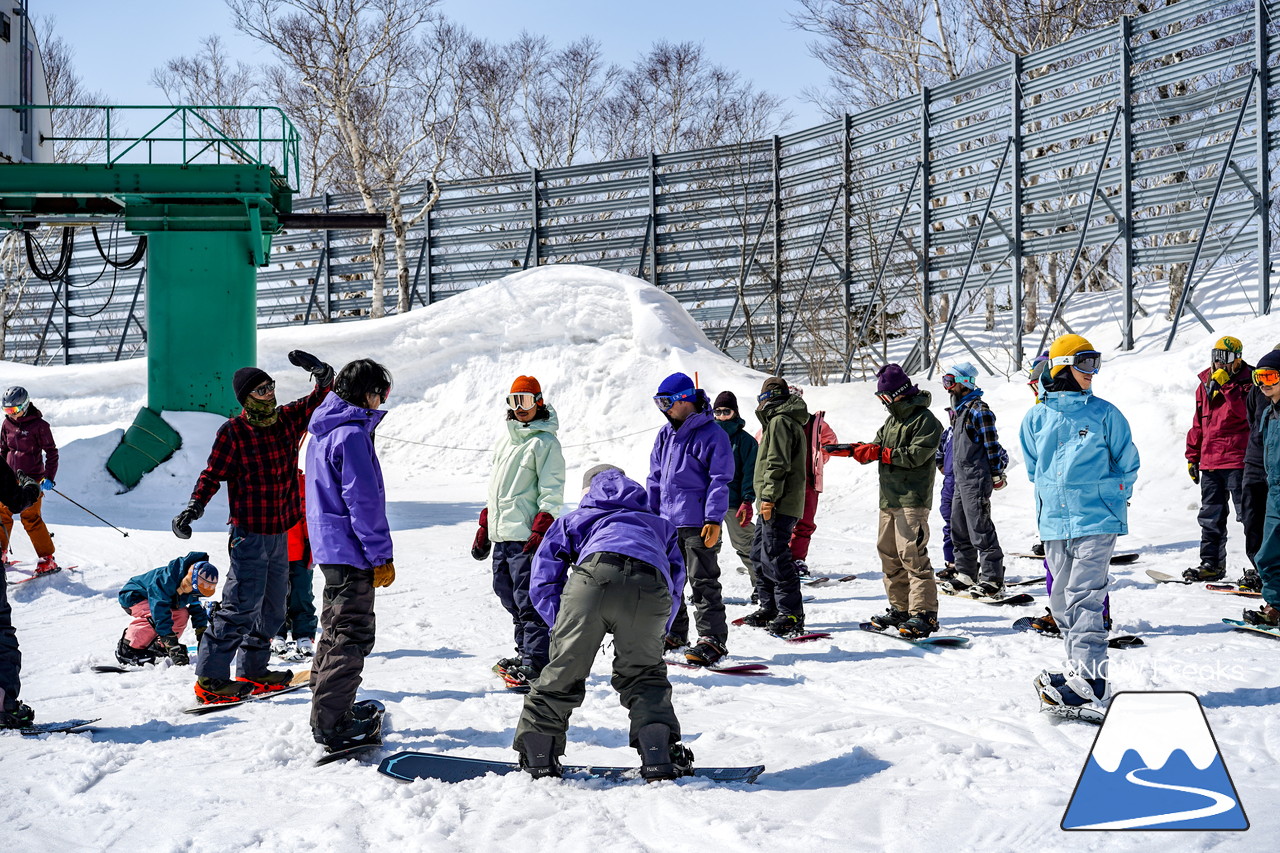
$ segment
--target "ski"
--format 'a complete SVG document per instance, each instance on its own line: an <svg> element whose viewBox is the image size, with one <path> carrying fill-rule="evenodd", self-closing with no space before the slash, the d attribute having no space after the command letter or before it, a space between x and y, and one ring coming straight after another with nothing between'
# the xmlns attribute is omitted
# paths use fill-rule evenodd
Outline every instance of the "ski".
<svg viewBox="0 0 1280 853"><path fill-rule="evenodd" d="M453 783L479 778L489 774L501 775L522 772L516 762L486 760L419 752L401 752L381 760L377 771L398 780L407 782L422 779L431 779ZM696 767L685 777L702 779L722 783L752 783L765 771L764 765L744 767ZM639 768L577 765L564 765L563 776L619 782L639 780Z"/></svg>
<svg viewBox="0 0 1280 853"><path fill-rule="evenodd" d="M1222 622L1236 629L1265 635L1276 639L1280 639L1280 628L1257 625L1255 625L1239 620L1223 618Z"/></svg>
<svg viewBox="0 0 1280 853"><path fill-rule="evenodd" d="M38 572L15 581L7 581L8 586L15 586L56 574L64 570L68 571L72 571L78 568L77 566L58 566L57 568L42 572ZM25 570L19 570L19 573L26 574Z"/></svg>
<svg viewBox="0 0 1280 853"><path fill-rule="evenodd" d="M229 708L236 707L249 703L267 699L299 690L309 688L310 670L304 670L294 675L293 679L289 685L280 689L249 695L240 699L224 702L205 703L184 710L183 713L195 715L202 715Z"/></svg>
<svg viewBox="0 0 1280 853"><path fill-rule="evenodd" d="M837 578L838 582L847 582L852 581L857 579L857 574L849 574Z"/></svg>
<svg viewBox="0 0 1280 853"><path fill-rule="evenodd" d="M665 662L669 665L688 669L701 670L723 674L749 676L756 676L768 674L769 666L762 664L737 664L705 666L698 664L666 658Z"/></svg>
<svg viewBox="0 0 1280 853"><path fill-rule="evenodd" d="M52 733L75 733L90 729L92 723L99 721L102 718L92 718L90 719L78 719L60 722L53 722L36 724L18 729L23 736L35 736Z"/></svg>
<svg viewBox="0 0 1280 853"><path fill-rule="evenodd" d="M1191 585L1193 581L1186 580L1181 577L1154 570L1149 569L1145 571L1146 575L1158 583L1174 583L1186 585Z"/></svg>
<svg viewBox="0 0 1280 853"><path fill-rule="evenodd" d="M1229 593L1247 597L1261 598L1262 593L1233 583L1206 583L1205 588L1211 591Z"/></svg>
<svg viewBox="0 0 1280 853"><path fill-rule="evenodd" d="M859 623L859 629L867 632L897 639L916 645L923 645L943 647L966 647L970 641L968 637L950 636L933 636L922 638L910 638L895 632L891 633L880 629L870 622Z"/></svg>
<svg viewBox="0 0 1280 853"><path fill-rule="evenodd" d="M1125 649L1139 647L1145 645L1144 639L1134 635L1116 635L1108 639L1108 647L1114 649ZM1015 621L1012 626L1014 630L1022 632L1031 632L1052 639L1062 639L1060 634L1042 632L1036 629L1032 623L1034 617L1024 617Z"/></svg>
<svg viewBox="0 0 1280 853"><path fill-rule="evenodd" d="M801 581L802 585L808 587L816 587L830 582L831 578L823 576L817 576L819 577L802 578Z"/></svg>

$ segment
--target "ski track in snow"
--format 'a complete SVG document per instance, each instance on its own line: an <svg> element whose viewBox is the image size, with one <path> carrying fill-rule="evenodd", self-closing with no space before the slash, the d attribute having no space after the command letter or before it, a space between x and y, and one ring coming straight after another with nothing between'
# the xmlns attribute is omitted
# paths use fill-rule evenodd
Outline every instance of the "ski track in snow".
<svg viewBox="0 0 1280 853"><path fill-rule="evenodd" d="M0 382L26 384L53 425L63 456L58 488L131 533L126 540L54 495L45 504L61 560L81 569L9 589L24 663L22 696L44 721L102 716L97 732L28 738L0 733L0 851L155 850L160 851L565 850L669 851L946 849L991 851L1069 846L1057 827L1098 729L1039 715L1031 681L1041 669L1060 664L1061 644L1009 628L1045 605L1000 609L958 598L941 600L943 630L973 638L970 648L938 650L887 642L856 627L886 606L875 544L875 469L831 459L809 564L820 574L857 573L857 581L814 587L807 622L832 638L790 645L748 629L732 629L729 646L735 660L768 664L770 677L745 678L672 668L669 674L685 738L703 765L767 765L759 784L538 782L518 774L459 783L395 782L359 760L314 769L307 691L195 718L180 712L194 702L190 669L95 675L88 667L108 661L127 618L114 599L125 579L197 548L225 569L225 490L212 502L188 543L173 538L168 521L185 504L221 418L196 413L170 417L185 437L181 451L123 496L101 466L145 397L145 362L39 368L0 362ZM763 376L718 355L673 301L632 280L574 267L540 269L398 319L262 332L258 351L286 401L305 392L305 374L286 363L286 352L301 346L336 364L367 355L387 362L397 379L378 445L387 481L398 572L395 586L377 591L377 644L366 665L361 695L388 705L387 751L414 749L507 760L521 702L489 670L510 648L510 620L490 589L490 568L467 554L486 491L489 454L405 444L394 437L457 448L487 447L501 427L501 399L514 375L533 372L560 413L565 446L658 427L651 391L668 372L696 370L708 390L734 389L746 408ZM1116 689L1189 690L1199 695L1258 839L1280 832L1280 781L1273 770L1280 750L1274 641L1227 630L1217 619L1238 615L1241 603L1194 588L1150 583L1143 570L1179 571L1196 561L1198 492L1187 477L1182 452L1196 372L1215 336L1187 327L1174 351L1108 356L1097 389L1129 417L1144 460L1122 549L1142 552L1138 563L1115 568L1112 595L1117 632L1142 634L1146 648L1112 653ZM1004 547L1022 551L1036 538L1031 499L1016 442L1017 423L1032 401L1020 375L983 382L1012 462L1009 485L992 503ZM599 655L568 734L567 762L631 765L626 716L609 684L610 648ZM869 385L806 388L809 407L825 409L841 441L870 441L884 414ZM1071 850L1209 850L1241 843L1233 833L1071 835ZM570 504L584 468L609 460L642 477L653 437L649 433L566 450ZM1245 340L1247 355L1274 343L1275 323L1244 318L1224 330ZM744 599L750 592L727 549L721 556L726 595ZM1228 554L1233 574L1244 566L1240 528L1232 526ZM1033 561L1009 560L1011 578L1040 571ZM930 552L940 563L941 523L934 512ZM21 532L13 540L17 559L33 558ZM922 377L941 416L942 390ZM1113 322L1093 342L1114 347ZM729 606L731 620L750 608Z"/></svg>

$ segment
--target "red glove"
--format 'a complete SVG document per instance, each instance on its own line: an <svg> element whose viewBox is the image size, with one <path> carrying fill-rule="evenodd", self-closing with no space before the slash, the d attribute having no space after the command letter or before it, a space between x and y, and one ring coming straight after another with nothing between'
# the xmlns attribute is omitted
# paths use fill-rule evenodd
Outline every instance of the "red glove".
<svg viewBox="0 0 1280 853"><path fill-rule="evenodd" d="M482 509L479 518L479 528L475 536L471 549L471 556L478 561L486 559L489 555L491 550L491 544L488 536L487 527L487 507Z"/></svg>
<svg viewBox="0 0 1280 853"><path fill-rule="evenodd" d="M822 446L822 450L831 456L850 457L854 455L854 451L860 444L827 444Z"/></svg>
<svg viewBox="0 0 1280 853"><path fill-rule="evenodd" d="M544 536L554 521L554 518L549 514L545 512L539 512L535 516L531 525L532 532L523 549L523 553L533 553L540 545Z"/></svg>
<svg viewBox="0 0 1280 853"><path fill-rule="evenodd" d="M752 503L743 501L735 514L735 516L740 526L744 527L752 522L753 512Z"/></svg>
<svg viewBox="0 0 1280 853"><path fill-rule="evenodd" d="M882 449L880 445L872 443L859 443L854 445L851 454L854 459L860 463L865 465L882 459Z"/></svg>

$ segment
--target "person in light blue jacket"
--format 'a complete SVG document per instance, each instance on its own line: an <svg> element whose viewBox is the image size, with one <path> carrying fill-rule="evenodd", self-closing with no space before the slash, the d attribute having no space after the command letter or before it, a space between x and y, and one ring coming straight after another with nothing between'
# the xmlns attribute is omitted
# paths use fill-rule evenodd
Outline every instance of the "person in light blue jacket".
<svg viewBox="0 0 1280 853"><path fill-rule="evenodd" d="M1041 405L1034 406L1022 420L1020 440L1028 476L1034 485L1038 527L1054 582L1049 605L1064 638L1069 672L1043 672L1036 682L1045 705L1100 706L1110 695L1107 680L1107 632L1104 622L1104 603L1109 582L1109 562L1118 536L1128 533L1127 508L1140 463L1127 420L1115 406L1093 395L1090 385L1101 364L1101 354L1079 335L1063 335L1053 342Z"/></svg>

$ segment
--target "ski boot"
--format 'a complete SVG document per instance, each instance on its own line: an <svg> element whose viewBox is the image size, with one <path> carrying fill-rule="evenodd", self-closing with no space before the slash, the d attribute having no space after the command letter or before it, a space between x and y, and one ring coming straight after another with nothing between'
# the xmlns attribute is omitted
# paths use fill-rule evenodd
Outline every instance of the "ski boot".
<svg viewBox="0 0 1280 853"><path fill-rule="evenodd" d="M804 617L790 614L779 614L767 624L766 630L770 635L785 639L796 637L805 634Z"/></svg>
<svg viewBox="0 0 1280 853"><path fill-rule="evenodd" d="M1031 622L1031 627L1039 633L1055 637L1060 636L1061 632L1050 610L1047 607L1045 614L1040 617L1033 618Z"/></svg>
<svg viewBox="0 0 1280 853"><path fill-rule="evenodd" d="M1198 568L1185 570L1183 574L1184 581L1193 582L1207 582L1220 581L1226 577L1226 570L1225 566L1216 565L1206 562L1202 562Z"/></svg>
<svg viewBox="0 0 1280 853"><path fill-rule="evenodd" d="M940 629L936 611L919 611L898 626L898 630L900 635L909 639L924 639Z"/></svg>
<svg viewBox="0 0 1280 853"><path fill-rule="evenodd" d="M895 629L910 618L909 612L901 610L896 610L892 608L887 608L885 612L871 617L869 622L881 631Z"/></svg>
<svg viewBox="0 0 1280 853"><path fill-rule="evenodd" d="M0 729L19 729L28 727L34 724L35 717L33 709L24 703L18 702L13 708L0 712Z"/></svg>
<svg viewBox="0 0 1280 853"><path fill-rule="evenodd" d="M203 704L215 704L240 701L251 693L252 685L242 681L234 681L227 679L200 676L196 680L194 691L199 701Z"/></svg>
<svg viewBox="0 0 1280 853"><path fill-rule="evenodd" d="M560 778L563 772L557 756L552 754L554 747L554 736L547 734L529 732L525 734L522 740L519 762L520 768L536 779L549 777Z"/></svg>
<svg viewBox="0 0 1280 853"><path fill-rule="evenodd" d="M333 730L323 730L313 727L313 739L325 747L327 752L331 753L359 746L382 743L381 728L383 708L380 703L372 701L356 702L349 711L345 713Z"/></svg>
<svg viewBox="0 0 1280 853"><path fill-rule="evenodd" d="M689 663L708 667L715 664L727 655L727 649L723 642L709 637L700 637L697 644L685 651L685 658Z"/></svg>
<svg viewBox="0 0 1280 853"><path fill-rule="evenodd" d="M1237 583L1241 589L1261 593L1262 589L1262 582L1259 574L1256 569L1250 568L1245 571L1243 575Z"/></svg>
<svg viewBox="0 0 1280 853"><path fill-rule="evenodd" d="M757 628L766 628L777 616L776 611L767 610L762 608L742 618L742 625Z"/></svg>
<svg viewBox="0 0 1280 853"><path fill-rule="evenodd" d="M52 555L48 555L40 558L35 569L35 575L52 573L60 570L60 568L56 563Z"/></svg>
<svg viewBox="0 0 1280 853"><path fill-rule="evenodd" d="M1242 619L1248 624L1261 627L1280 627L1280 611L1270 605L1265 604L1258 610L1244 609Z"/></svg>
<svg viewBox="0 0 1280 853"><path fill-rule="evenodd" d="M252 685L250 693L255 695L277 691L290 686L293 678L292 670L275 670L273 671L266 671L260 675L251 678L247 676L238 676L236 681Z"/></svg>
<svg viewBox="0 0 1280 853"><path fill-rule="evenodd" d="M651 723L640 728L637 734L638 748L642 763L640 773L642 778L649 782L672 779L689 774L692 770L693 754L690 749L677 741L673 743L671 737L672 731L665 723Z"/></svg>
<svg viewBox="0 0 1280 853"><path fill-rule="evenodd" d="M162 650L159 654L150 646L140 649L130 646L123 632L115 651L116 660L123 666L142 666L156 663L158 659L166 656Z"/></svg>

